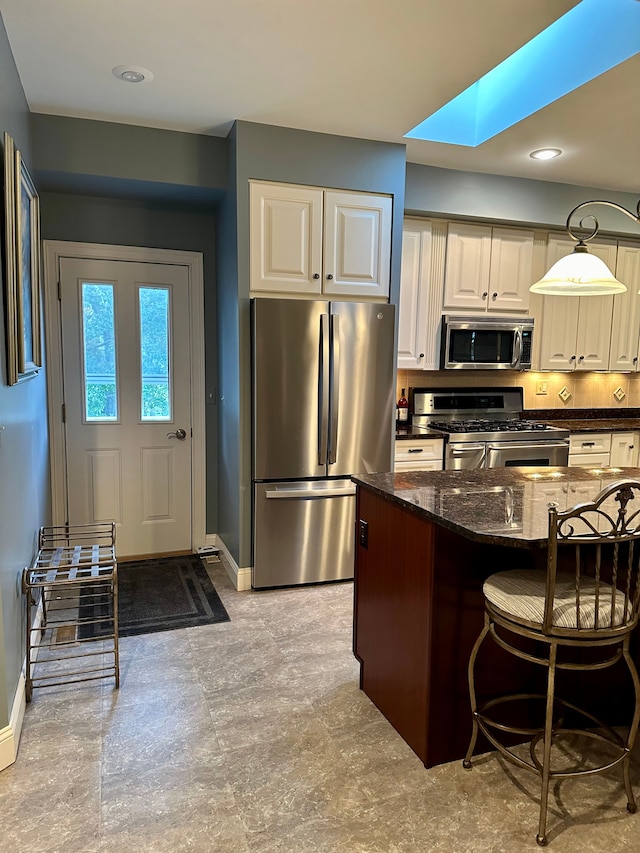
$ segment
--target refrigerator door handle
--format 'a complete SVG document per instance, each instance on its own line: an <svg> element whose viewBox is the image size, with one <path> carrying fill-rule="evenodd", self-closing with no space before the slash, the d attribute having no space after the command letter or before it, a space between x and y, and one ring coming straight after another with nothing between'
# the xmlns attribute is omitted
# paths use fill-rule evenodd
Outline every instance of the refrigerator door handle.
<svg viewBox="0 0 640 853"><path fill-rule="evenodd" d="M336 456L338 424L338 409L340 362L339 317L337 314L332 314L330 320L331 348L330 373L330 425L329 448L329 463L332 464L336 462Z"/></svg>
<svg viewBox="0 0 640 853"><path fill-rule="evenodd" d="M277 489L264 491L266 499L295 499L322 498L342 496L350 496L355 495L356 491L355 485L349 487L318 489Z"/></svg>
<svg viewBox="0 0 640 853"><path fill-rule="evenodd" d="M327 461L329 406L329 389L330 371L329 348L329 315L323 313L320 317L319 348L318 405L318 465L326 465Z"/></svg>

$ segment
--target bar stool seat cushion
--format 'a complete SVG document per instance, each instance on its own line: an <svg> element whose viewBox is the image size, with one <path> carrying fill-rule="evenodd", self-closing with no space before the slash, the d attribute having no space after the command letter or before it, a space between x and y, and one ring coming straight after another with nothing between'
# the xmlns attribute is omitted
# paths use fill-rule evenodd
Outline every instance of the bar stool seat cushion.
<svg viewBox="0 0 640 853"><path fill-rule="evenodd" d="M489 603L514 620L530 625L542 626L544 618L546 583L546 571L534 570L511 570L494 574L484 581L483 593ZM574 574L558 572L556 579L553 613L553 627L571 629L593 629L595 625L596 605L594 580L587 577L580 577L580 623L578 627L576 599L576 582ZM598 627L623 625L625 620L624 592L616 590L612 621L612 586L601 581L599 588L599 606Z"/></svg>

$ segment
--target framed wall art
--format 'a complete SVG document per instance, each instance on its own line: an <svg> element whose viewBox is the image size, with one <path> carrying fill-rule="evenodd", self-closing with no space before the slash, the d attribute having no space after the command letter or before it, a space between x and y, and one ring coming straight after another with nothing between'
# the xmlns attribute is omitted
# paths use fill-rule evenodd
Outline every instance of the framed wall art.
<svg viewBox="0 0 640 853"><path fill-rule="evenodd" d="M16 149L15 165L16 191L16 246L18 353L18 376L24 376L34 373L41 366L40 303L40 232L39 199L35 187L19 151Z"/></svg>
<svg viewBox="0 0 640 853"><path fill-rule="evenodd" d="M3 175L5 279L5 315L7 362L7 384L11 385L35 375L41 365L40 300L41 275L40 250L39 199L29 172L11 136L5 132L3 139Z"/></svg>

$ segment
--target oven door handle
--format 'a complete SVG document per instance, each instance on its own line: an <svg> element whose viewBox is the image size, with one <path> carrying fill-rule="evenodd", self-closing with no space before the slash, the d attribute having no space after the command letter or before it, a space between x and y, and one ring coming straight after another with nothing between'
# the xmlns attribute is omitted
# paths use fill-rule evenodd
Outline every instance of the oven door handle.
<svg viewBox="0 0 640 853"><path fill-rule="evenodd" d="M451 458L463 458L481 451L481 456L476 467L483 468L486 459L487 445L484 443L478 443L474 444L455 445L451 444L449 445L448 456Z"/></svg>
<svg viewBox="0 0 640 853"><path fill-rule="evenodd" d="M530 450L551 450L567 448L570 444L566 441L551 442L550 441L528 442L492 442L487 445L487 450L509 450L513 449Z"/></svg>

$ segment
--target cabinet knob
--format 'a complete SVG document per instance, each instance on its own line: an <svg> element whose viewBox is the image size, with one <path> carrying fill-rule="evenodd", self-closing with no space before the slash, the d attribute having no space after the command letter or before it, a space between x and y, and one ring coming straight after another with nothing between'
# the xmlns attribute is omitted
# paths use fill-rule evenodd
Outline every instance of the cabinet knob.
<svg viewBox="0 0 640 853"><path fill-rule="evenodd" d="M499 293L495 292L492 295L492 299L496 300L495 299L497 298L498 294Z"/></svg>
<svg viewBox="0 0 640 853"><path fill-rule="evenodd" d="M571 361L575 361L576 360L576 356L574 355L572 355L569 360Z"/></svg>
<svg viewBox="0 0 640 853"><path fill-rule="evenodd" d="M329 273L326 277L328 281L333 279L333 275Z"/></svg>
<svg viewBox="0 0 640 853"><path fill-rule="evenodd" d="M424 358L425 354L424 353L420 353L419 355L419 359L420 359Z"/></svg>
<svg viewBox="0 0 640 853"><path fill-rule="evenodd" d="M628 448L629 449L631 450L634 449L634 445L629 445Z"/></svg>
<svg viewBox="0 0 640 853"><path fill-rule="evenodd" d="M584 359L584 356L582 355L581 355L578 360L581 361L585 360Z"/></svg>
<svg viewBox="0 0 640 853"><path fill-rule="evenodd" d="M488 295L488 292L486 291L482 293L482 299L486 299Z"/></svg>
<svg viewBox="0 0 640 853"><path fill-rule="evenodd" d="M314 273L312 277L316 280L320 278L320 274L318 273Z"/></svg>
<svg viewBox="0 0 640 853"><path fill-rule="evenodd" d="M637 364L638 360L638 357L634 357L633 360L633 364Z"/></svg>

